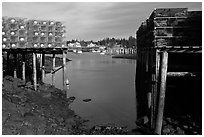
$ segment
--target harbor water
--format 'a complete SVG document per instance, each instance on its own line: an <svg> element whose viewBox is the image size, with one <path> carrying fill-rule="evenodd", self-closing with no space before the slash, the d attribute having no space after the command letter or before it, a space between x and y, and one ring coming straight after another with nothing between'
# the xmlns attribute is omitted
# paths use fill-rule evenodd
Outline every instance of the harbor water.
<svg viewBox="0 0 204 137"><path fill-rule="evenodd" d="M135 65L136 61L127 59L113 59L111 56L101 55L98 53L86 53L78 54L68 53L67 57L73 60L67 63L67 73L70 84L70 87L68 91L68 95L76 97L75 101L71 104L71 108L76 112L76 114L81 116L82 118L90 120L87 124L88 126L109 124L119 126L127 126L128 129L131 129L135 127L136 113L136 107L135 84ZM55 87L62 89L62 69L56 73L55 80ZM51 74L47 74L45 78L45 83L51 83ZM92 99L88 102L84 102L83 99Z"/></svg>

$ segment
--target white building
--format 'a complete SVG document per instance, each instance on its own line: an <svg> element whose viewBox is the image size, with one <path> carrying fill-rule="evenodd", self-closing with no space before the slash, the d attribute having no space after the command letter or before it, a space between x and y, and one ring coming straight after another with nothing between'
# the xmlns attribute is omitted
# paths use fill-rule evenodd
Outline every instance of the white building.
<svg viewBox="0 0 204 137"><path fill-rule="evenodd" d="M86 46L88 47L96 47L98 45L91 43Z"/></svg>

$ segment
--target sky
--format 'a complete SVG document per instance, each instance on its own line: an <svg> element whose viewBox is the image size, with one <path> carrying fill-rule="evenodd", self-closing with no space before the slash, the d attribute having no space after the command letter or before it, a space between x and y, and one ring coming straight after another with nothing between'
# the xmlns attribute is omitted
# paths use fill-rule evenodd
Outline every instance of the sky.
<svg viewBox="0 0 204 137"><path fill-rule="evenodd" d="M53 20L58 21L62 21L66 27L66 40L78 39L79 40L91 40L96 41L101 40L107 37L122 38L127 38L130 36L134 36L142 21L146 20L154 9L155 8L162 8L166 7L171 8L188 8L188 10L202 10L202 2L143 2L85 2L2 2L2 16L15 17L21 17L29 19Z"/></svg>

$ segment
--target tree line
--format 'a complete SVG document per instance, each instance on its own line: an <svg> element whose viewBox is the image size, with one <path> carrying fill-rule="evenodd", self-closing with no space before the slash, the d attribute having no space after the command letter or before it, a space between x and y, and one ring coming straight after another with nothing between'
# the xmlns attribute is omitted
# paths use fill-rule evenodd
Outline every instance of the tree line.
<svg viewBox="0 0 204 137"><path fill-rule="evenodd" d="M100 46L105 46L111 48L115 47L117 45L121 47L130 48L135 48L136 46L136 38L132 37L134 36L129 36L129 38L128 39L122 38L110 38L108 37L98 41L91 41L93 40L87 41L82 40L78 41L80 40L75 40L67 41L67 43L73 43L78 42L82 45L80 46L86 46L91 43L96 44Z"/></svg>

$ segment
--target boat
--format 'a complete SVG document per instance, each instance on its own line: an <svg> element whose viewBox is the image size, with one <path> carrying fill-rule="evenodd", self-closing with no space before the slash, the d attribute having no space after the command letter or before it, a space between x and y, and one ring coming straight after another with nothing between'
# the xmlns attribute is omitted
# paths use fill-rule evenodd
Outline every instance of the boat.
<svg viewBox="0 0 204 137"><path fill-rule="evenodd" d="M77 51L78 54L82 54L82 51L80 50Z"/></svg>
<svg viewBox="0 0 204 137"><path fill-rule="evenodd" d="M77 49L76 51L74 48L73 53L77 53Z"/></svg>
<svg viewBox="0 0 204 137"><path fill-rule="evenodd" d="M73 50L73 53L78 54L82 54L82 51L80 50Z"/></svg>
<svg viewBox="0 0 204 137"><path fill-rule="evenodd" d="M106 50L103 51L99 54L104 55L106 54Z"/></svg>
<svg viewBox="0 0 204 137"><path fill-rule="evenodd" d="M93 53L99 53L101 51L99 50L92 50Z"/></svg>

